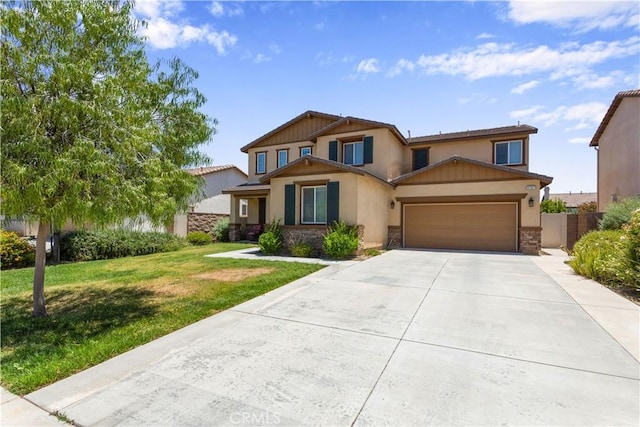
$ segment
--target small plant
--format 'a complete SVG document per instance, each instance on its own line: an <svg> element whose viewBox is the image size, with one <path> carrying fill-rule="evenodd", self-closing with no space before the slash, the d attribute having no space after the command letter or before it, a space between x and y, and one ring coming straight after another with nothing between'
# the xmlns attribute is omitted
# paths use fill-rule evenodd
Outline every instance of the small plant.
<svg viewBox="0 0 640 427"><path fill-rule="evenodd" d="M330 226L329 231L324 237L323 242L323 250L328 257L338 259L343 259L353 255L357 251L359 244L358 228L355 226L351 226L342 221L338 222L335 222Z"/></svg>
<svg viewBox="0 0 640 427"><path fill-rule="evenodd" d="M565 204L562 200L558 199L552 200L545 200L540 203L540 211L544 213L559 213L566 212L566 208Z"/></svg>
<svg viewBox="0 0 640 427"><path fill-rule="evenodd" d="M290 246L291 255L295 257L300 257L307 258L312 257L314 253L313 247L309 243L300 242Z"/></svg>
<svg viewBox="0 0 640 427"><path fill-rule="evenodd" d="M283 246L283 238L282 233L280 229L280 220L276 220L274 219L271 223L268 228L265 232L261 234L258 240L259 246L261 251L266 254L277 254Z"/></svg>
<svg viewBox="0 0 640 427"><path fill-rule="evenodd" d="M28 267L33 265L35 261L35 248L26 241L13 232L10 232L0 229L0 268L4 269Z"/></svg>
<svg viewBox="0 0 640 427"><path fill-rule="evenodd" d="M598 211L598 206L597 202L593 201L589 202L586 202L579 205L578 206L578 213L594 213Z"/></svg>
<svg viewBox="0 0 640 427"><path fill-rule="evenodd" d="M230 242L229 227L230 229L229 222L229 218L223 218L216 223L212 229L212 233L213 237L216 242Z"/></svg>
<svg viewBox="0 0 640 427"><path fill-rule="evenodd" d="M620 276L625 283L634 287L640 291L640 210L636 210L632 215L631 220L623 227L624 233L623 245L624 257L620 264L621 269Z"/></svg>
<svg viewBox="0 0 640 427"><path fill-rule="evenodd" d="M187 234L186 238L188 242L192 245L197 245L195 246L211 244L213 240L211 235L207 233L200 231L194 231L196 232L191 232Z"/></svg>
<svg viewBox="0 0 640 427"><path fill-rule="evenodd" d="M640 209L640 197L633 197L624 199L619 202L615 202L608 206L607 210L604 214L599 226L601 230L609 230L620 229L631 220L633 212Z"/></svg>
<svg viewBox="0 0 640 427"><path fill-rule="evenodd" d="M364 250L363 254L368 257L372 257L376 256L381 255L381 251L377 249L369 248Z"/></svg>

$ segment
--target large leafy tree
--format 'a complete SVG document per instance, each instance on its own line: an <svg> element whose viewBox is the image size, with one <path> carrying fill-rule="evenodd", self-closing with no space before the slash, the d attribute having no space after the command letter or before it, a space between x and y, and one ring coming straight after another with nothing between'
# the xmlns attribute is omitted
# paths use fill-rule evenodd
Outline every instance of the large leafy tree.
<svg viewBox="0 0 640 427"><path fill-rule="evenodd" d="M185 166L203 164L207 159L198 149L214 132L215 121L198 111L206 99L193 85L198 74L177 59L150 65L144 50L145 44L138 31L140 23L132 15L132 3L128 0L91 0L45 1L5 3L0 8L2 27L1 56L1 193L3 214L39 221L33 289L33 316L45 316L44 281L47 233L51 226L58 228L68 220L76 224L106 225L144 214L158 224L170 221L176 211L186 208L190 196L197 190L199 182L183 170Z"/></svg>

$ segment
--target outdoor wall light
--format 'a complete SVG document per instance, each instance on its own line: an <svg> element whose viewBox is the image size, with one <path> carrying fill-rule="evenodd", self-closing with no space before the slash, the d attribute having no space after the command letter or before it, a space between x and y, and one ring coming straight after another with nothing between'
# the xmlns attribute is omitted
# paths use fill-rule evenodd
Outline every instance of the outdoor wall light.
<svg viewBox="0 0 640 427"><path fill-rule="evenodd" d="M530 197L528 201L529 207L533 207L534 205L534 201L533 197Z"/></svg>
<svg viewBox="0 0 640 427"><path fill-rule="evenodd" d="M390 202L390 208L393 209L395 208L395 202L396 201L392 200Z"/></svg>

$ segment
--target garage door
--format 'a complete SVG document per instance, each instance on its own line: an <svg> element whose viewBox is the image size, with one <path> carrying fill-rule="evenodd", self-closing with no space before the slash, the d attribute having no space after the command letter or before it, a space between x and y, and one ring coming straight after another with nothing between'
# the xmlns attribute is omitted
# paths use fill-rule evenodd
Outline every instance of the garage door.
<svg viewBox="0 0 640 427"><path fill-rule="evenodd" d="M464 203L446 204L436 204L404 205L404 246L410 248L426 248L501 251L513 252L517 251L517 203Z"/></svg>

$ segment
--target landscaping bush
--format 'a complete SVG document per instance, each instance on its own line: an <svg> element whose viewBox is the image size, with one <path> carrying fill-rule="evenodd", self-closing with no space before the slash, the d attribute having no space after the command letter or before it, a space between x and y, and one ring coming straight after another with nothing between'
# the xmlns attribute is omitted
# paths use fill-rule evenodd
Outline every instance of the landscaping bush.
<svg viewBox="0 0 640 427"><path fill-rule="evenodd" d="M301 257L305 258L312 257L314 253L314 249L310 244L302 242L294 244L290 246L290 250L293 257Z"/></svg>
<svg viewBox="0 0 640 427"><path fill-rule="evenodd" d="M35 248L26 241L13 232L10 232L0 229L0 268L2 269L21 268L31 266L35 263Z"/></svg>
<svg viewBox="0 0 640 427"><path fill-rule="evenodd" d="M604 214L602 219L599 224L600 230L610 230L619 229L631 220L632 213L640 208L640 197L630 197L632 198L627 198L609 205L606 212Z"/></svg>
<svg viewBox="0 0 640 427"><path fill-rule="evenodd" d="M619 281L619 275L618 273L620 261L624 255L623 251L624 233L620 230L607 230L605 231L593 231L586 234L575 244L569 265L579 274L600 282L605 284L616 285Z"/></svg>
<svg viewBox="0 0 640 427"><path fill-rule="evenodd" d="M230 242L229 227L229 218L225 218L218 221L213 227L212 232L213 237L216 242Z"/></svg>
<svg viewBox="0 0 640 427"><path fill-rule="evenodd" d="M266 231L260 235L258 241L260 249L263 253L268 254L277 254L283 246L283 238L282 233L280 229L280 220L273 220Z"/></svg>
<svg viewBox="0 0 640 427"><path fill-rule="evenodd" d="M211 235L205 232L199 231L194 231L196 232L191 232L187 234L186 239L191 245L197 245L195 246L211 244L213 240Z"/></svg>
<svg viewBox="0 0 640 427"><path fill-rule="evenodd" d="M578 206L578 213L593 213L598 212L598 206L597 202L593 201L589 202L586 202L579 205Z"/></svg>
<svg viewBox="0 0 640 427"><path fill-rule="evenodd" d="M624 257L620 263L622 268L619 274L624 283L633 286L640 291L640 209L633 213L630 221L623 227L624 233L624 238L622 243L623 247Z"/></svg>
<svg viewBox="0 0 640 427"><path fill-rule="evenodd" d="M328 257L338 259L343 259L355 254L359 245L358 227L348 225L342 221L338 222L335 222L330 226L329 231L324 237L323 242L323 250Z"/></svg>
<svg viewBox="0 0 640 427"><path fill-rule="evenodd" d="M363 250L363 254L368 257L372 257L381 255L381 251L377 249L370 248Z"/></svg>
<svg viewBox="0 0 640 427"><path fill-rule="evenodd" d="M117 258L128 256L136 256L176 250L184 246L184 240L172 234L156 232L144 232L128 230L103 230L101 231L76 231L63 235L61 239L61 259L69 261L84 261Z"/></svg>

